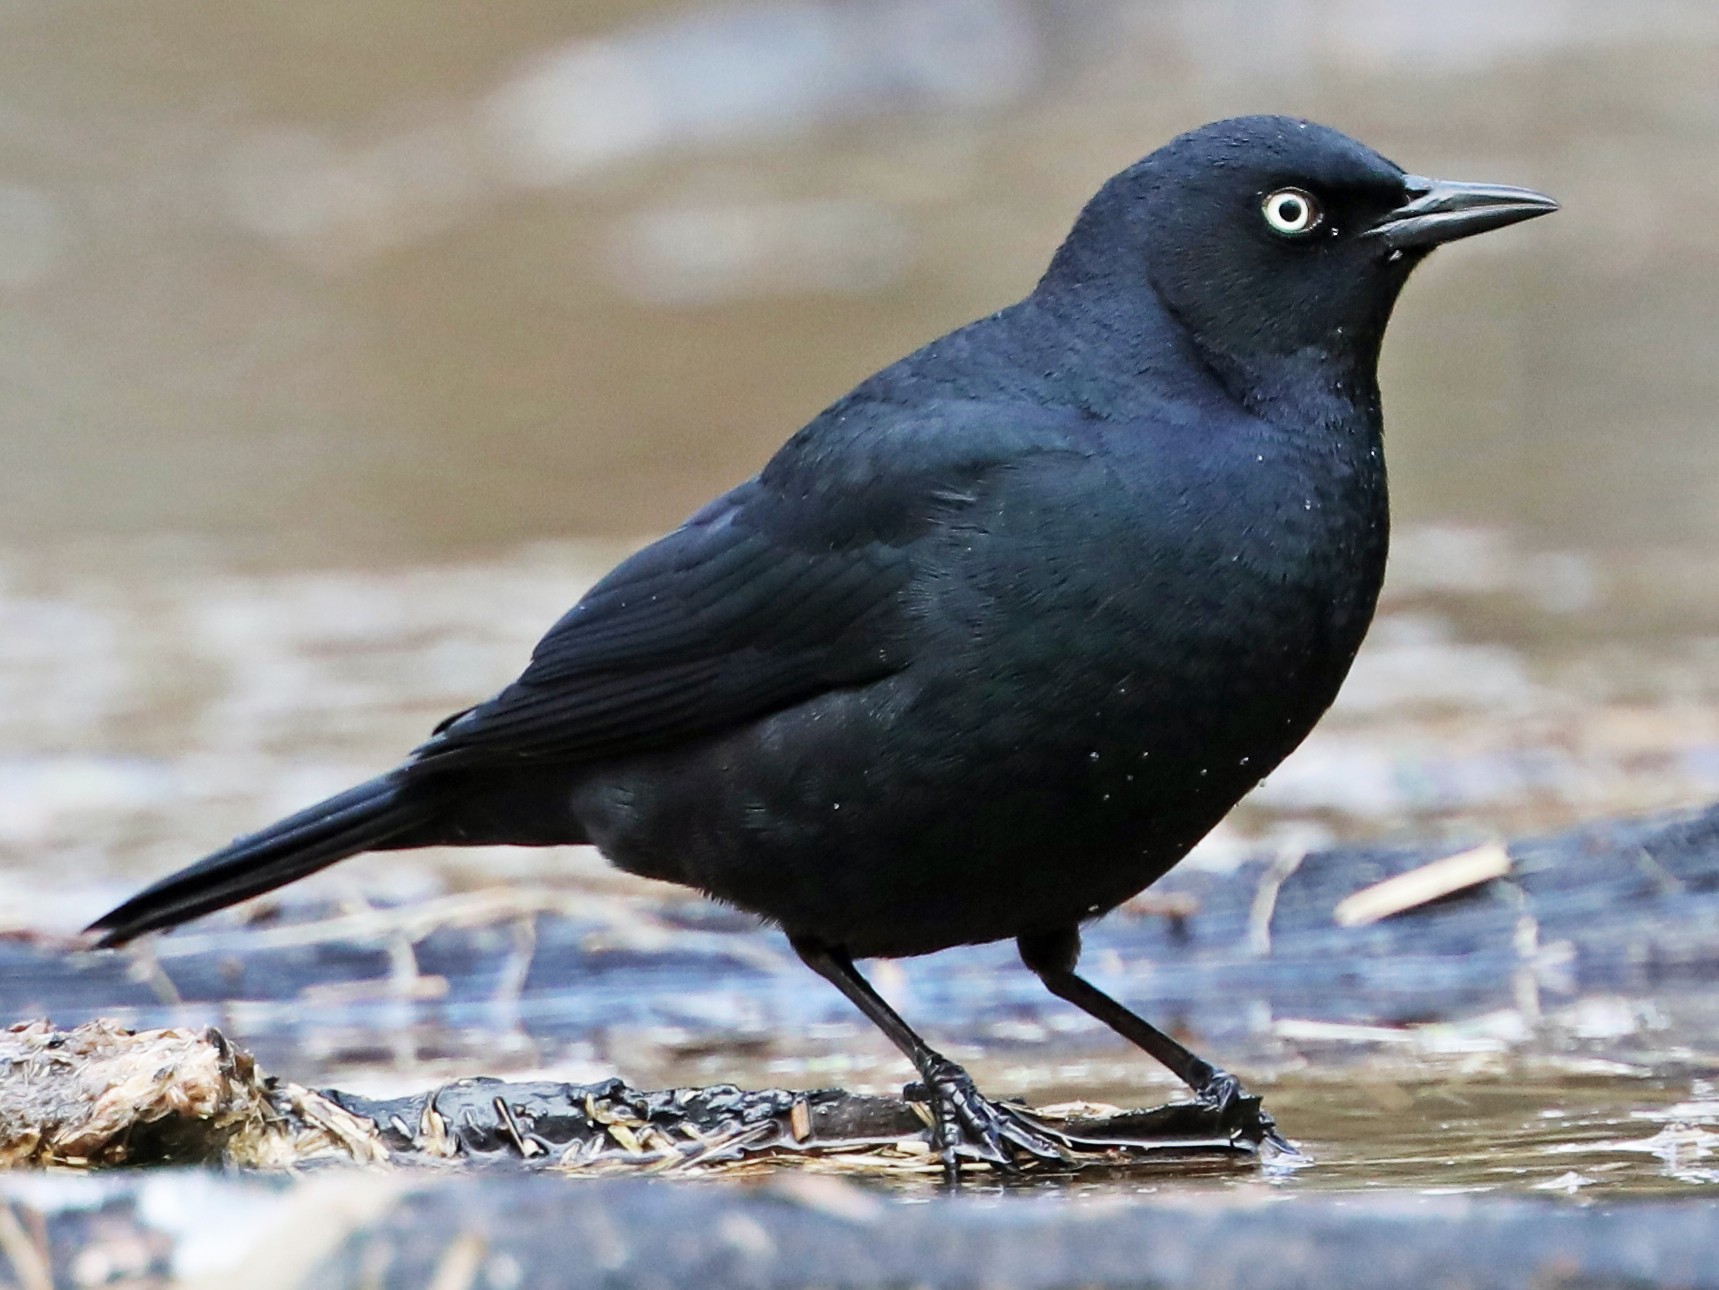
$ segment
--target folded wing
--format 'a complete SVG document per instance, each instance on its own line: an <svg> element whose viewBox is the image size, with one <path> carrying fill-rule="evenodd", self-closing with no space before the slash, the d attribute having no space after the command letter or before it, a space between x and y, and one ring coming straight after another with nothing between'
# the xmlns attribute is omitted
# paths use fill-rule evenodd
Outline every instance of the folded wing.
<svg viewBox="0 0 1719 1290"><path fill-rule="evenodd" d="M995 474L1041 453L1072 451L1062 416L1033 414L1031 425L996 415L982 405L960 403L923 408L910 424L883 418L815 422L787 445L760 475L708 506L680 528L622 563L590 591L541 641L522 676L493 698L444 722L406 767L407 776L531 761L584 761L619 756L716 732L837 688L862 685L907 666L912 585L952 525L963 522Z"/></svg>

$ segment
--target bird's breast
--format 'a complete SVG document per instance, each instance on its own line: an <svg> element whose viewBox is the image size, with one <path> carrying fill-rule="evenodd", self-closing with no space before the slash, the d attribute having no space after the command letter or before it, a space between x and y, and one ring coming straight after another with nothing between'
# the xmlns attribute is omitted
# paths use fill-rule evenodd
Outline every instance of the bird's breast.
<svg viewBox="0 0 1719 1290"><path fill-rule="evenodd" d="M1348 453L1274 441L1228 453L1213 452L1166 484L1166 471L1063 523L1042 516L1036 544L1021 532L998 541L992 564L949 592L946 647L923 665L922 702L952 704L946 719L952 738L962 731L961 699L986 686L984 757L1019 761L1024 775L1052 766L1117 810L1158 817L1178 802L1202 802L1220 814L1299 743L1335 697L1370 621L1383 574L1388 525L1383 468L1365 443Z"/></svg>

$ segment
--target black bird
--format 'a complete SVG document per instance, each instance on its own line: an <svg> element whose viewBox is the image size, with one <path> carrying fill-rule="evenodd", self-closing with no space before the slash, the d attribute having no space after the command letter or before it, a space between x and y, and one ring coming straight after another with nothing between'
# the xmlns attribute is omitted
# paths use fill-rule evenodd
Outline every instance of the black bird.
<svg viewBox="0 0 1719 1290"><path fill-rule="evenodd" d="M912 1060L934 1111L936 1146L951 1173L963 1155L1000 1166L1059 1153L1053 1132L980 1094L964 1071L930 1048L855 970L855 957L915 955L1008 937L1051 991L1104 1021L1166 1065L1247 1139L1278 1141L1270 1119L1235 1081L1076 975L1081 926L1159 879L1305 736L1334 698L1368 627L1386 563L1388 513L1376 363L1391 307L1412 269L1435 245L1545 214L1557 203L1527 189L1420 179L1334 129L1262 115L1223 121L1186 133L1104 184L1025 300L946 335L870 377L796 433L758 473L613 570L547 633L520 678L489 700L449 718L399 767L245 838L152 886L91 925L109 947L275 888L358 852L439 845L592 843L624 870L693 886L782 926L801 958L858 1006Z"/></svg>

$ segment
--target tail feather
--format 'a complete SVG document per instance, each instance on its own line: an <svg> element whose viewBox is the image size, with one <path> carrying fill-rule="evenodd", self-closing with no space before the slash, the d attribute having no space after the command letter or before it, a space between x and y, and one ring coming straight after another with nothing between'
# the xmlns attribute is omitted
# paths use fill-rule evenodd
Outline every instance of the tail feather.
<svg viewBox="0 0 1719 1290"><path fill-rule="evenodd" d="M421 795L407 796L395 774L375 778L245 837L147 888L91 924L85 931L101 934L96 948L119 947L144 932L173 926L281 886L359 852L382 847L426 820L430 810Z"/></svg>

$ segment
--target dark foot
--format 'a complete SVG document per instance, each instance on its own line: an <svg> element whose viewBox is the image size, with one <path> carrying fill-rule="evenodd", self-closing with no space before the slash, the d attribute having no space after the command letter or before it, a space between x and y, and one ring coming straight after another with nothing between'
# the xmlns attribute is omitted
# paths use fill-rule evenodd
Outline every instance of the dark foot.
<svg viewBox="0 0 1719 1290"><path fill-rule="evenodd" d="M983 1097L963 1068L940 1057L923 1080L904 1089L906 1100L928 1102L932 1117L932 1146L938 1151L947 1181L958 1181L959 1162L962 1157L982 1161L1001 1172L1018 1173L1022 1159L1063 1163L1070 1159L1058 1137L1023 1113Z"/></svg>
<svg viewBox="0 0 1719 1290"><path fill-rule="evenodd" d="M1234 1140L1243 1140L1293 1155L1296 1151L1277 1131L1273 1117L1263 1110L1261 1097L1246 1092L1236 1077L1218 1068L1196 1094L1197 1100L1213 1109L1217 1114L1220 1127Z"/></svg>

